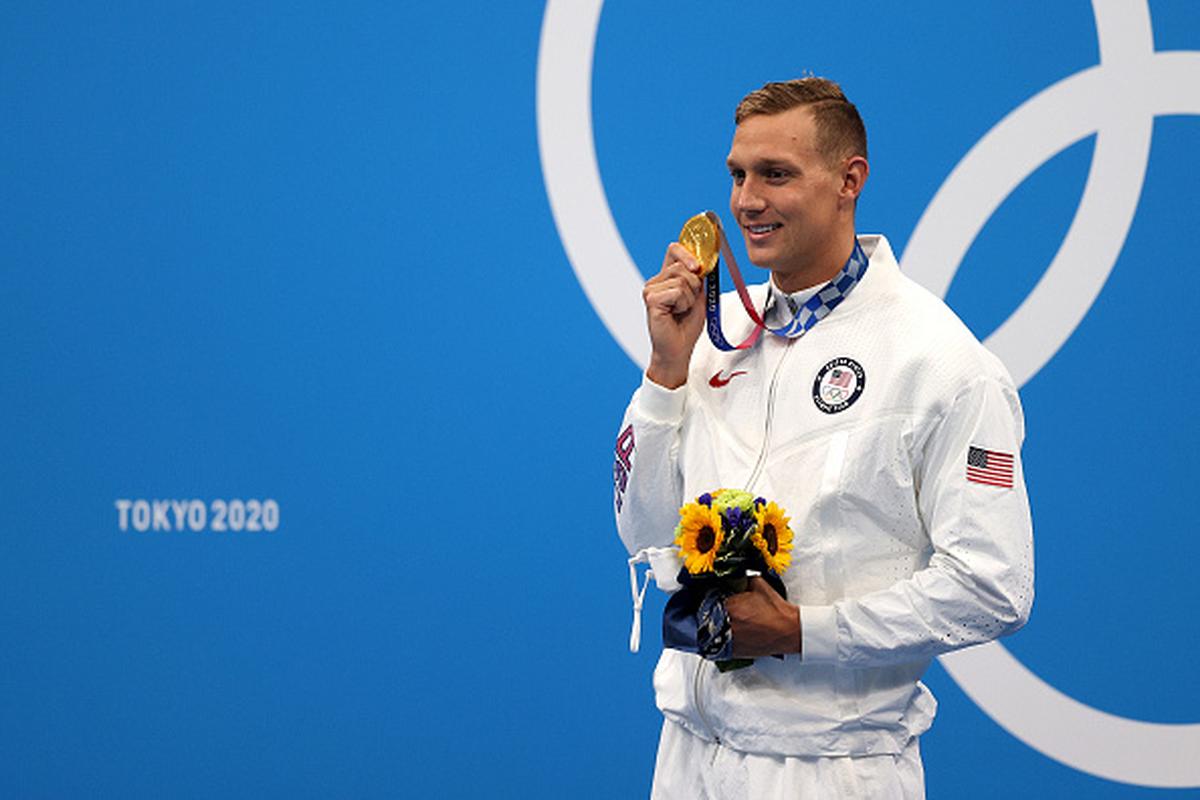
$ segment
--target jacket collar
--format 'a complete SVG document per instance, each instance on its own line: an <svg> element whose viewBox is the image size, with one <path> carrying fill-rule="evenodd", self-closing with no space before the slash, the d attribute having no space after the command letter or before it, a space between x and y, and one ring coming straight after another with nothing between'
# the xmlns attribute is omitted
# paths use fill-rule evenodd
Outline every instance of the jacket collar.
<svg viewBox="0 0 1200 800"><path fill-rule="evenodd" d="M823 283L786 294L776 286L773 277L767 282L768 292L764 317L767 324L776 327L787 323L804 303L827 284ZM864 278L864 282L871 280L873 272L890 273L898 268L895 256L885 236L878 234L863 234L857 236L858 241L869 261L870 265Z"/></svg>

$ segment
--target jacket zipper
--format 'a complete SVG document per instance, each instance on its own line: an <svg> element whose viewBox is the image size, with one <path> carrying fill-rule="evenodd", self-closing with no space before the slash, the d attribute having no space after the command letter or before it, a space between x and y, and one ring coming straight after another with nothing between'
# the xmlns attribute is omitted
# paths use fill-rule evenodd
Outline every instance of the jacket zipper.
<svg viewBox="0 0 1200 800"><path fill-rule="evenodd" d="M773 416L773 411L779 375L784 361L790 353L793 340L788 340L784 352L777 363L772 375L768 391L767 406L765 418L763 440L759 455L751 475L746 484L746 491L753 492L753 486L759 478L764 467L769 445Z"/></svg>
<svg viewBox="0 0 1200 800"><path fill-rule="evenodd" d="M779 375L784 361L790 352L792 340L788 340L787 346L773 371L768 391L767 408L765 417L763 441L757 461L746 486L746 491L752 491L753 484L758 478L765 463L771 431L774 404ZM721 738L716 734L704 713L700 696L700 688L705 660L701 657L698 661L693 683L693 699L698 718L712 739L720 746Z"/></svg>
<svg viewBox="0 0 1200 800"><path fill-rule="evenodd" d="M698 658L696 671L693 683L693 698L696 711L699 718L702 724L708 733L715 741L720 746L721 740L712 728L708 720L703 711L700 696L700 684L703 668L706 661L702 658Z"/></svg>

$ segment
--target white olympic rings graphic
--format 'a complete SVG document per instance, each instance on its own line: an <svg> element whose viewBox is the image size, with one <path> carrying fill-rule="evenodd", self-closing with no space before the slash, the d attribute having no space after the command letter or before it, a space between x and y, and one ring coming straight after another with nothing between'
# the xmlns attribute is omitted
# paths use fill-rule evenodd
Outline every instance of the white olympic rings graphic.
<svg viewBox="0 0 1200 800"><path fill-rule="evenodd" d="M1080 205L1058 252L1032 292L984 344L1004 361L1019 386L1031 379L1070 337L1101 291L1124 245L1142 189L1155 115L1200 115L1200 51L1155 51L1147 0L1093 0L1101 63L1051 85L1009 113L971 149L949 175L918 222L902 259L908 274L943 297L969 246L1007 196L1045 161L1095 132L1094 152ZM591 115L591 78L596 31L603 0L548 0L541 34L537 74L537 119L542 167L552 211L569 260L589 300L621 347L639 366L648 362L649 348L640 295L644 279L628 253L609 208L596 160ZM1161 724L1120 717L1076 701L1038 678L997 641L940 657L942 664L973 701L1011 734L1042 753L1072 767L1111 780L1156 787L1200 787L1200 723Z"/></svg>

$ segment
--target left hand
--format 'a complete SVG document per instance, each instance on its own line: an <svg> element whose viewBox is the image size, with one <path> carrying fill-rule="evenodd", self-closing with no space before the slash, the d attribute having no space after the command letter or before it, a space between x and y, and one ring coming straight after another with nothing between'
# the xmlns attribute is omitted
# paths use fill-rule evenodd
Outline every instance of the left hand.
<svg viewBox="0 0 1200 800"><path fill-rule="evenodd" d="M725 604L733 634L733 656L739 658L753 658L772 655L800 652L800 616L798 606L788 603L760 576L750 577L747 591L727 597Z"/></svg>

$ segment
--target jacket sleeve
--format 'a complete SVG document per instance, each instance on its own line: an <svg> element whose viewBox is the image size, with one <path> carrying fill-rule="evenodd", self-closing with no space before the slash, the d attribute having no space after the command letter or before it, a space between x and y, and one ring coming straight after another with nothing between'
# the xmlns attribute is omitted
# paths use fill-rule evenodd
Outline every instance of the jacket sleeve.
<svg viewBox="0 0 1200 800"><path fill-rule="evenodd" d="M1031 518L1019 451L1024 434L1022 413L1017 392L1007 377L980 376L959 392L924 444L921 461L914 466L918 508L929 534L932 553L927 567L885 589L825 606L801 606L802 659L815 662L834 662L847 666L877 666L921 660L1012 633L1027 622L1033 599L1033 559Z"/></svg>
<svg viewBox="0 0 1200 800"><path fill-rule="evenodd" d="M615 446L614 475L614 507L619 535L631 555L645 548L669 546L672 542L683 490L678 458L687 393L687 385L670 391L644 377L641 387L635 392L625 414Z"/></svg>

